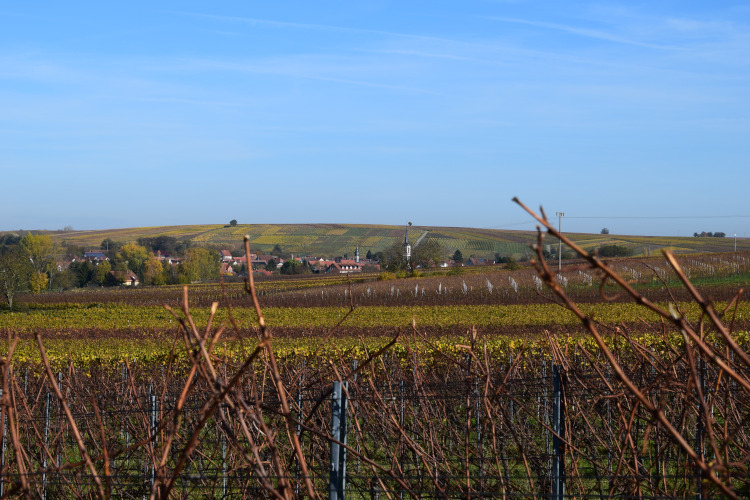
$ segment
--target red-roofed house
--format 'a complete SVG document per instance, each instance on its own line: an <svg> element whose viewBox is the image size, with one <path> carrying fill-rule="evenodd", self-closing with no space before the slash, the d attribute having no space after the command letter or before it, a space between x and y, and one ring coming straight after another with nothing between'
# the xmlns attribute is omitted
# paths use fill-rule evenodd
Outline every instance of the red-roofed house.
<svg viewBox="0 0 750 500"><path fill-rule="evenodd" d="M326 272L331 273L338 273L345 274L350 273L361 272L362 268L361 264L356 262L353 260L342 260L339 262L333 262L327 267Z"/></svg>

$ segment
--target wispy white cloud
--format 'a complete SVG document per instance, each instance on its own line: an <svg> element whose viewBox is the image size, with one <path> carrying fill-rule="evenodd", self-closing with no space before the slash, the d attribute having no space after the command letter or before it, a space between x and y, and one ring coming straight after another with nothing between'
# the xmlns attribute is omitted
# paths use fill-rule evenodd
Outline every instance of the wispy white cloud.
<svg viewBox="0 0 750 500"><path fill-rule="evenodd" d="M369 53L385 54L400 55L434 59L442 59L456 61L469 62L494 65L499 64L497 60L488 59L444 53L429 52L417 50L403 49L384 49L380 50L358 50L358 52Z"/></svg>
<svg viewBox="0 0 750 500"><path fill-rule="evenodd" d="M279 58L242 60L220 59L186 59L174 64L166 64L160 68L165 71L184 71L191 72L222 71L252 74L260 74L321 81L326 81L343 84L433 95L442 95L433 89L413 86L409 86L350 77L350 75L365 74L387 79L393 77L395 69L385 64L375 64L345 57L306 56L302 57L288 56Z"/></svg>
<svg viewBox="0 0 750 500"><path fill-rule="evenodd" d="M418 93L422 94L439 96L445 94L427 89L422 88L387 84L372 82L347 79L330 77L306 75L295 75L300 77L314 80L327 81L338 83L368 87L402 91Z"/></svg>
<svg viewBox="0 0 750 500"><path fill-rule="evenodd" d="M344 33L356 33L395 37L399 37L426 40L430 40L455 43L457 40L433 36L410 33L404 33L371 29L309 23L299 23L247 17L229 16L189 12L179 12L183 15L223 21L238 22L254 25L262 25L271 27L295 29L317 30Z"/></svg>
<svg viewBox="0 0 750 500"><path fill-rule="evenodd" d="M504 17L486 16L486 19L508 23L520 24L564 32L584 37L602 40L616 43L656 49L676 50L681 48L678 46L651 43L625 37L605 31L583 28L576 26L546 22Z"/></svg>
<svg viewBox="0 0 750 500"><path fill-rule="evenodd" d="M237 108L250 106L252 104L245 102L239 102L235 100L229 101L216 101L186 98L168 97L145 97L143 98L135 98L131 101L141 102L164 103L170 103L194 105L201 106L216 107Z"/></svg>

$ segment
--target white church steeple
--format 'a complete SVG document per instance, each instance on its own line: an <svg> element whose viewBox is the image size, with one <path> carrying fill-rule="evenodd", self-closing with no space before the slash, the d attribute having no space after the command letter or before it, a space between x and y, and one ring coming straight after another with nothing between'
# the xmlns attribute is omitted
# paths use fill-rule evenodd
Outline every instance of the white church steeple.
<svg viewBox="0 0 750 500"><path fill-rule="evenodd" d="M403 257L407 264L407 268L410 264L411 250L411 246L409 242L409 228L412 224L410 221L406 227L406 228L403 246Z"/></svg>

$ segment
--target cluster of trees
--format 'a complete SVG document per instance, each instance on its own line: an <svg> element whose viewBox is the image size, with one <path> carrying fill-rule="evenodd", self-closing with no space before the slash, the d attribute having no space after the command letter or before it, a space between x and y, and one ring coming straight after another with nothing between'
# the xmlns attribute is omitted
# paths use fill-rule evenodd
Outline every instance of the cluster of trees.
<svg viewBox="0 0 750 500"><path fill-rule="evenodd" d="M63 248L55 244L49 235L28 233L24 235L7 234L0 236L0 292L12 309L15 296L23 292L39 293L49 289L67 289L94 284L104 286L120 285L128 276L128 272L134 273L142 284L154 285L184 283L209 280L218 278L221 264L218 251L201 247L192 247L171 237L141 238L137 244L126 244L108 239L102 241L100 248L108 254L110 260L103 260L96 263L79 259L84 252L83 248L67 247ZM175 266L158 259L153 253L158 250L165 254L174 254L179 247L184 250L181 263ZM57 269L56 262L58 255L72 252L78 257L67 269Z"/></svg>
<svg viewBox="0 0 750 500"><path fill-rule="evenodd" d="M495 255L495 264L506 264L506 268L510 270L515 270L520 267L516 259L512 256L501 256L498 252Z"/></svg>
<svg viewBox="0 0 750 500"><path fill-rule="evenodd" d="M726 233L722 232L706 232L704 231L700 233L695 232L693 235L695 237L726 237Z"/></svg>
<svg viewBox="0 0 750 500"><path fill-rule="evenodd" d="M310 267L307 261L300 261L295 259L291 259L291 254L283 249L280 244L276 244L271 251L271 254L285 261L279 269L278 265L278 261L274 259L270 259L265 266L265 270L269 272L278 272L283 275L291 275L308 274L312 272Z"/></svg>
<svg viewBox="0 0 750 500"><path fill-rule="evenodd" d="M108 261L102 261L96 264L88 261L75 262L70 265L69 270L75 285L81 287L93 284L108 286L121 284L129 271L137 275L140 282L147 285L156 285L186 283L209 280L218 278L221 264L218 252L211 249L200 247L186 248L180 265L172 265L156 257L155 251L172 254L177 243L168 237L159 237L151 241L147 239L139 239L140 244L122 244Z"/></svg>
<svg viewBox="0 0 750 500"><path fill-rule="evenodd" d="M598 250L598 255L604 257L627 257L633 255L633 250L627 247L614 244L601 246Z"/></svg>
<svg viewBox="0 0 750 500"><path fill-rule="evenodd" d="M412 268L420 267L425 268L439 266L444 260L447 253L441 244L435 239L428 239L412 249L410 263L409 263ZM372 255L368 251L369 258L374 258L380 261L382 269L388 271L397 271L404 270L408 267L403 255L403 246L401 242L396 242L384 252L378 252Z"/></svg>
<svg viewBox="0 0 750 500"><path fill-rule="evenodd" d="M160 236L156 237L148 237L138 238L137 244L145 247L149 249L153 252L157 252L158 251L166 255L174 255L177 253L178 247L182 247L183 250L187 250L188 242L178 242L177 238L166 236Z"/></svg>
<svg viewBox="0 0 750 500"><path fill-rule="evenodd" d="M15 295L20 292L28 290L37 293L51 287L57 248L49 236L28 233L23 236L17 235L5 235L0 243L0 291L12 310Z"/></svg>
<svg viewBox="0 0 750 500"><path fill-rule="evenodd" d="M299 261L295 259L291 259L284 262L279 270L280 274L289 275L308 274L312 272L307 261Z"/></svg>
<svg viewBox="0 0 750 500"><path fill-rule="evenodd" d="M561 257L558 256L559 249L558 245L547 245L542 251L545 260L551 261L555 261L560 259L565 260L574 259L577 255L566 246L563 246L562 251ZM529 255L524 255L520 261L525 261L529 259Z"/></svg>

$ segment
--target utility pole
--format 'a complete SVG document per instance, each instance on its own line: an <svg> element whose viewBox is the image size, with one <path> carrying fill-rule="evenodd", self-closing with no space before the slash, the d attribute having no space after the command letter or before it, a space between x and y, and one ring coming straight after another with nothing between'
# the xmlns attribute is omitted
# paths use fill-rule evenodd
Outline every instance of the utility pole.
<svg viewBox="0 0 750 500"><path fill-rule="evenodd" d="M736 254L737 250L737 234L735 231L734 236L734 251Z"/></svg>
<svg viewBox="0 0 750 500"><path fill-rule="evenodd" d="M561 238L559 242L558 257L558 272L562 271L561 270L561 255L562 245L562 241ZM561 235L561 218L565 215L564 212L555 212L558 217L558 231Z"/></svg>

